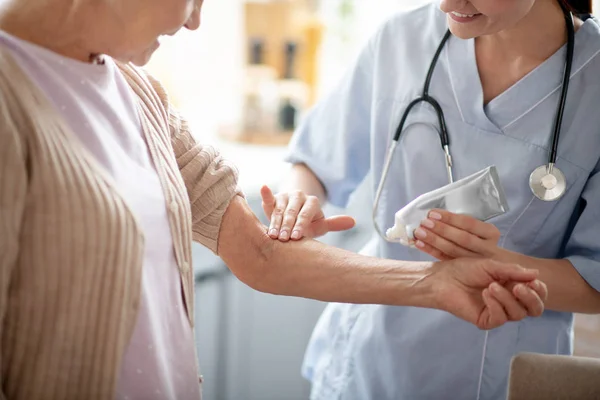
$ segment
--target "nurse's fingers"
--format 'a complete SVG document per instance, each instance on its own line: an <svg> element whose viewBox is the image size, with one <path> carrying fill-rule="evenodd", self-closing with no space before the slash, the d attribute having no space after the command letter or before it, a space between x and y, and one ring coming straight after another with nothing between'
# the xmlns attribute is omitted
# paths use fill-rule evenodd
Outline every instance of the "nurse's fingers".
<svg viewBox="0 0 600 400"><path fill-rule="evenodd" d="M279 239L282 241L286 241L290 239L292 230L296 223L297 218L300 211L303 207L306 200L306 195L301 191L294 191L293 193L289 194L288 198L287 205L283 214L282 222L279 234Z"/></svg>
<svg viewBox="0 0 600 400"><path fill-rule="evenodd" d="M414 231L414 235L417 240L415 244L419 249L423 248L421 244L427 244L443 253L447 256L453 258L475 257L477 254L454 243L436 234L428 229L423 227L419 227Z"/></svg>
<svg viewBox="0 0 600 400"><path fill-rule="evenodd" d="M490 255L490 247L498 247L496 243L490 246L490 242L468 231L457 228L444 222L428 219L422 222L422 227L455 244L474 253L484 256Z"/></svg>
<svg viewBox="0 0 600 400"><path fill-rule="evenodd" d="M265 185L261 188L260 192L262 199L262 204L263 210L270 222L272 213L275 207L275 197L273 193L269 187Z"/></svg>
<svg viewBox="0 0 600 400"><path fill-rule="evenodd" d="M293 226L290 229L292 233L290 237L294 240L298 240L305 236L306 232L308 232L312 223L325 218L321 208L319 200L314 196L308 196L304 202L299 213L298 213Z"/></svg>
<svg viewBox="0 0 600 400"><path fill-rule="evenodd" d="M287 206L288 198L286 193L276 195L273 210L271 214L271 218L270 223L268 234L271 238L276 239L279 237L280 230L283 218L283 214Z"/></svg>
<svg viewBox="0 0 600 400"><path fill-rule="evenodd" d="M346 215L339 215L331 217L325 219L326 227L326 232L335 232L347 230L352 228L356 225L356 221L353 217Z"/></svg>
<svg viewBox="0 0 600 400"><path fill-rule="evenodd" d="M544 310L544 301L540 297L536 291L535 291L527 285L523 284L517 284L513 289L512 294L518 299L520 304L526 309L527 315L533 317L537 317L541 316Z"/></svg>
<svg viewBox="0 0 600 400"><path fill-rule="evenodd" d="M501 304L504 309L510 321L519 321L523 319L528 316L528 311L515 297L512 293L502 286L496 282L493 282L489 287L491 295Z"/></svg>
<svg viewBox="0 0 600 400"><path fill-rule="evenodd" d="M465 215L456 214L443 210L436 210L431 211L428 215L429 219L436 221L441 221L457 228L471 233L484 239L499 239L501 234L499 230L492 224L480 221L475 218Z"/></svg>
<svg viewBox="0 0 600 400"><path fill-rule="evenodd" d="M483 301L487 309L487 313L482 316L483 320L479 327L483 329L492 329L498 327L502 325L508 321L508 317L504 309L497 299L491 295L489 287L482 292Z"/></svg>

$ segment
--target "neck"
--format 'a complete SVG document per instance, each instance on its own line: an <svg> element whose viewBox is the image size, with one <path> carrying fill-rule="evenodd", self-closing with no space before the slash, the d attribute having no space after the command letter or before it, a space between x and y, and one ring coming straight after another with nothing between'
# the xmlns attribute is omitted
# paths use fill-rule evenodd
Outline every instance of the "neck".
<svg viewBox="0 0 600 400"><path fill-rule="evenodd" d="M64 56L85 62L93 62L97 54L102 50L91 45L97 34L92 30L95 25L90 17L93 13L91 2L70 0L11 0L0 7L0 29L12 35L50 50Z"/></svg>
<svg viewBox="0 0 600 400"><path fill-rule="evenodd" d="M567 34L563 10L556 0L537 0L528 14L514 26L509 29L488 35L482 36L476 39L478 50L491 54L495 54L505 60L542 62L548 58L566 43ZM575 25L576 29L580 26L581 21L575 18Z"/></svg>

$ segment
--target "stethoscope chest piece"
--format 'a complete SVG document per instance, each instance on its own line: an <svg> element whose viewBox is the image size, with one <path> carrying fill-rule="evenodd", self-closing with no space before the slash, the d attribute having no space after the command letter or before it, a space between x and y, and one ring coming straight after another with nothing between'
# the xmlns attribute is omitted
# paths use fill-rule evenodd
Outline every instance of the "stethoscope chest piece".
<svg viewBox="0 0 600 400"><path fill-rule="evenodd" d="M529 182L532 193L539 199L545 201L554 201L563 196L566 191L566 180L564 175L558 168L551 164L552 165L544 165L537 168L531 173Z"/></svg>

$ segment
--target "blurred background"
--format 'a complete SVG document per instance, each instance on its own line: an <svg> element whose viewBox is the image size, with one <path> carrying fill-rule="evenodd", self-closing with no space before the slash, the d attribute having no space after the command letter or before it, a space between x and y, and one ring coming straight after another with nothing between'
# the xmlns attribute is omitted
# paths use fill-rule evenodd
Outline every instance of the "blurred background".
<svg viewBox="0 0 600 400"><path fill-rule="evenodd" d="M168 89L171 99L188 119L198 140L215 146L240 169L240 183L254 212L264 220L258 191L264 183L276 188L283 178L288 167L282 160L292 132L312 104L333 88L364 43L381 23L394 13L426 4L427 0L284 0L274 1L208 0L204 2L201 29L195 32L182 32L173 38L165 38L148 68ZM277 297L254 292L232 277L220 260L199 245L194 246L196 281L196 335L200 368L205 380L204 400L299 400L308 398L309 386L299 375L305 347L324 304L302 299ZM328 214L346 212L357 218L357 227L350 232L327 235L323 241L358 252L372 233L370 218L370 201L364 189L369 183L367 179L346 210L327 209ZM577 316L576 347L577 354L600 357L600 322L598 317Z"/></svg>

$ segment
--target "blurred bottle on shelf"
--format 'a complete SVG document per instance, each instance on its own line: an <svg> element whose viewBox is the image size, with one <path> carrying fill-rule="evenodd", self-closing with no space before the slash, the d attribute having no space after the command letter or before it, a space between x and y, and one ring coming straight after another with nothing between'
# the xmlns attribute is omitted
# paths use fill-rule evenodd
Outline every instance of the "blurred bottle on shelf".
<svg viewBox="0 0 600 400"><path fill-rule="evenodd" d="M307 107L311 106L316 102L318 85L319 65L319 52L322 44L325 27L319 15L319 0L305 0L305 16L302 23L302 30L303 50L301 60L300 58L301 77L307 85L308 89Z"/></svg>
<svg viewBox="0 0 600 400"><path fill-rule="evenodd" d="M285 60L285 65L284 74L279 83L279 131L285 133L293 132L296 128L301 114L304 110L306 106L309 89L305 82L297 78L295 69L297 60L298 48L297 42L290 40L284 44Z"/></svg>
<svg viewBox="0 0 600 400"><path fill-rule="evenodd" d="M248 55L244 67L245 83L243 87L240 118L233 124L223 124L219 130L220 137L240 142L272 145L286 145L304 113L315 102L317 87L317 77L319 73L318 54L320 50L324 27L319 18L319 0L264 0L258 1L244 0L244 40Z"/></svg>
<svg viewBox="0 0 600 400"><path fill-rule="evenodd" d="M277 93L277 74L275 69L269 66L264 63L265 43L263 38L251 38L249 45L249 59L246 69L244 102L242 130L248 135L275 131L276 127Z"/></svg>

